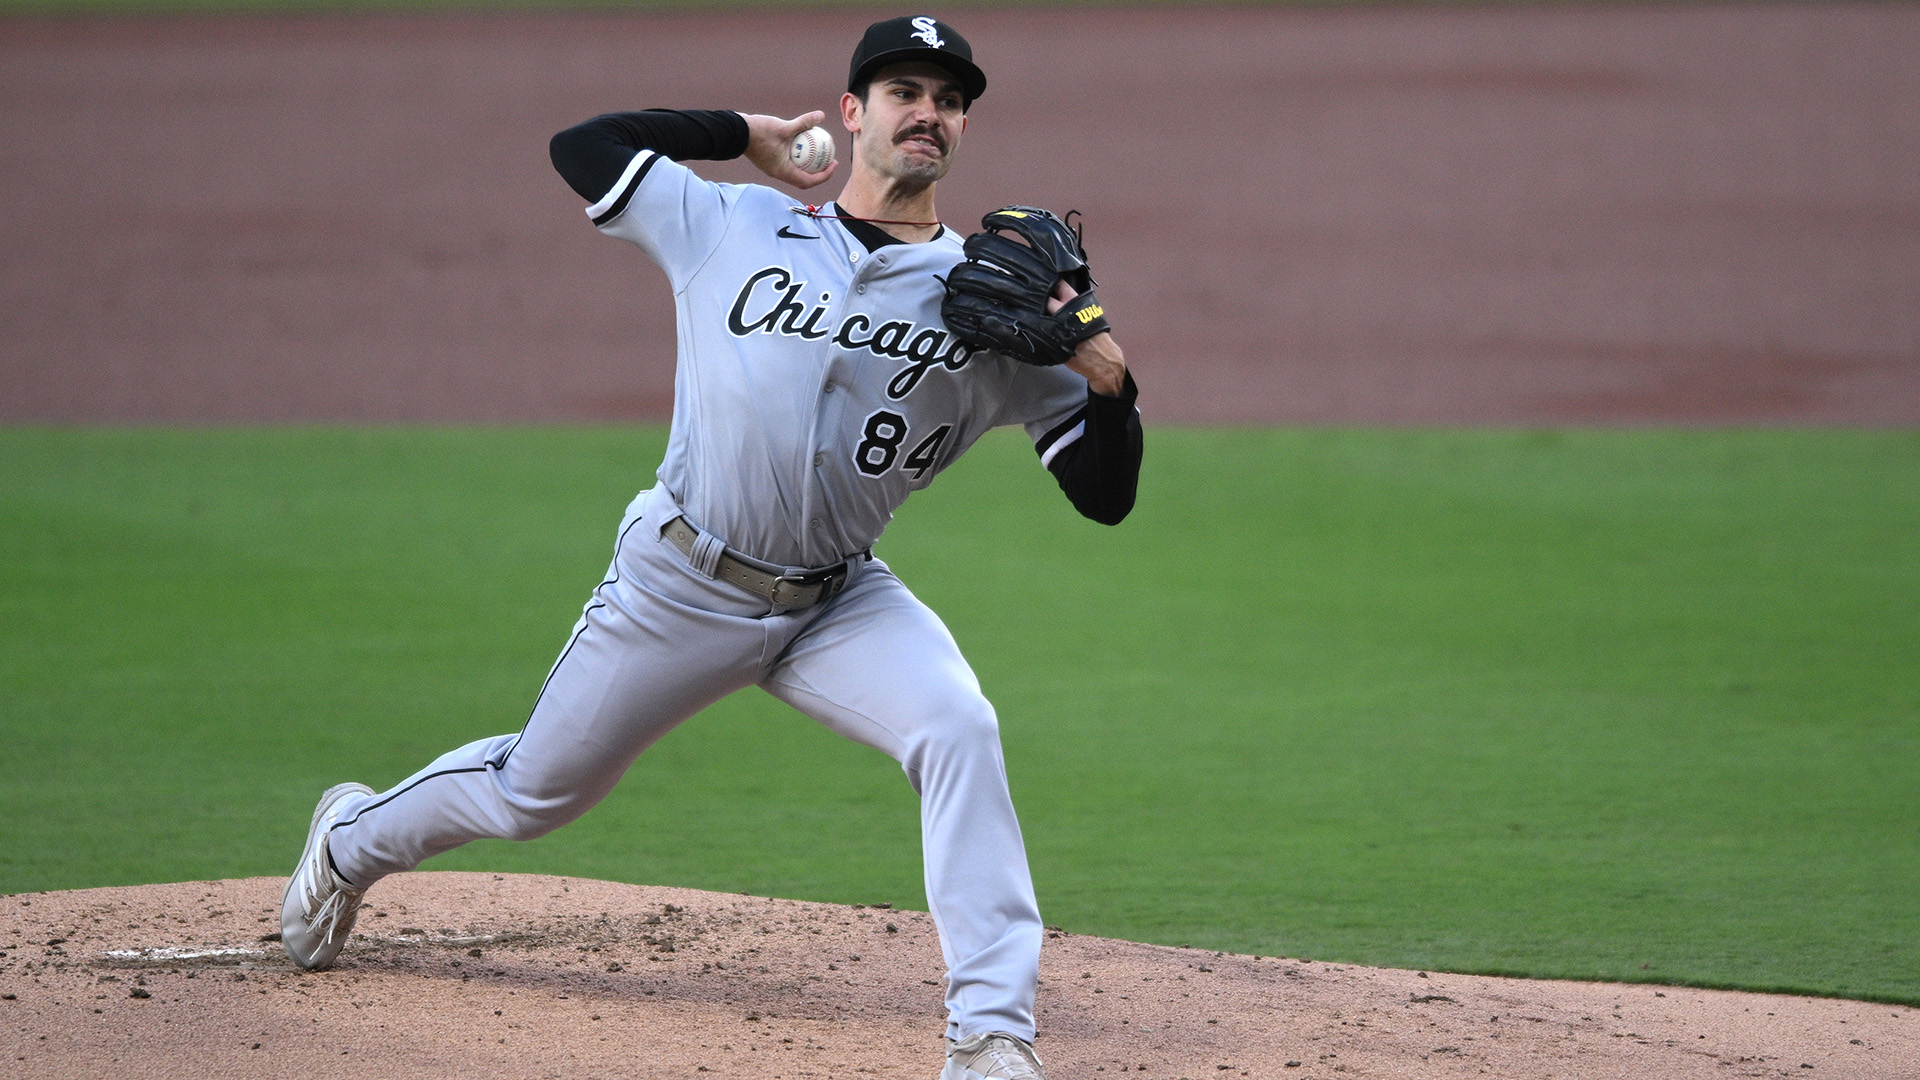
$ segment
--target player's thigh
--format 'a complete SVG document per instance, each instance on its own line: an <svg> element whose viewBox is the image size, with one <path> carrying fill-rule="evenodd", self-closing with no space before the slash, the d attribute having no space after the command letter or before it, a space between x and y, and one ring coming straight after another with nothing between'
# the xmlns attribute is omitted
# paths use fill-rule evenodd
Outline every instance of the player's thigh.
<svg viewBox="0 0 1920 1080"><path fill-rule="evenodd" d="M640 753L681 722L730 692L752 684L760 673L767 647L767 632L752 612L716 611L705 600L718 584L693 573L675 551L668 550L642 526L625 534L608 578L597 590L545 682L524 731L506 760L508 782L527 797L538 800L605 793Z"/></svg>
<svg viewBox="0 0 1920 1080"><path fill-rule="evenodd" d="M931 740L997 738L996 721L974 674L944 623L880 562L870 563L841 597L792 644L761 683L766 690L840 734L876 748L903 762Z"/></svg>

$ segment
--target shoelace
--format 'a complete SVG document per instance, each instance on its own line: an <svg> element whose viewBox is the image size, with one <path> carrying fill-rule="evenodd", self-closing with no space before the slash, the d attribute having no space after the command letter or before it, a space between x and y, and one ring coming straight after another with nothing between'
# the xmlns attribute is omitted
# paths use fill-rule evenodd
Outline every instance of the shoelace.
<svg viewBox="0 0 1920 1080"><path fill-rule="evenodd" d="M1005 1036L990 1037L974 1058L972 1067L974 1071L1002 1076L1009 1080L1044 1080L1035 1067L1035 1058L1031 1058L1017 1042ZM978 1068L982 1064L989 1064L987 1069Z"/></svg>
<svg viewBox="0 0 1920 1080"><path fill-rule="evenodd" d="M334 890L323 899L316 910L313 904L318 897L314 889L308 889L303 898L303 908L309 920L317 927L324 928L324 942L331 943L335 934L340 928L340 923L358 900L361 894L338 886L337 880Z"/></svg>

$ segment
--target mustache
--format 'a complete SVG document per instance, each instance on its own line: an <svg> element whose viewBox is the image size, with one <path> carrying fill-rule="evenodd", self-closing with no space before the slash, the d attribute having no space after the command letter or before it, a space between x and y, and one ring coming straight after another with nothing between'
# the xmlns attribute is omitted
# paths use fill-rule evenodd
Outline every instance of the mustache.
<svg viewBox="0 0 1920 1080"><path fill-rule="evenodd" d="M937 128L925 126L916 126L903 131L892 140L897 144L903 143L909 139L923 135L929 137L942 152L947 151L947 143L943 135Z"/></svg>

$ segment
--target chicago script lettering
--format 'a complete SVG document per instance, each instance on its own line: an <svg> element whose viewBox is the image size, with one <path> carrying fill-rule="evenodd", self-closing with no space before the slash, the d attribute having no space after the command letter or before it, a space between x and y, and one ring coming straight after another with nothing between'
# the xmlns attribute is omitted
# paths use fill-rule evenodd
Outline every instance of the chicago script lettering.
<svg viewBox="0 0 1920 1080"><path fill-rule="evenodd" d="M956 372L964 368L977 351L941 328L922 327L908 320L889 320L875 327L870 317L860 313L848 314L833 334L833 343L850 351L863 349L883 358L906 361L906 365L887 383L887 397L897 400L909 394L935 365ZM729 331L740 338L756 333L774 333L814 341L828 336L829 331L820 326L831 301L831 294L820 293L820 302L810 307L798 299L808 283L794 280L790 272L783 267L769 267L752 274L743 285L726 317Z"/></svg>
<svg viewBox="0 0 1920 1080"><path fill-rule="evenodd" d="M790 273L782 267L770 267L754 273L742 287L728 314L728 328L734 335L743 337L756 332L778 333L812 340L826 337L829 332L817 325L825 313L830 294L821 294L821 302L810 310L796 298L807 287L804 281L793 281Z"/></svg>
<svg viewBox="0 0 1920 1080"><path fill-rule="evenodd" d="M902 399L914 389L933 366L939 365L956 372L964 368L976 352L944 330L931 328L916 330L916 324L899 320L883 323L875 330L867 316L855 312L844 319L833 341L848 350L863 348L884 358L908 360L908 364L889 381L886 393L890 399ZM872 335L863 339L859 335L873 328Z"/></svg>

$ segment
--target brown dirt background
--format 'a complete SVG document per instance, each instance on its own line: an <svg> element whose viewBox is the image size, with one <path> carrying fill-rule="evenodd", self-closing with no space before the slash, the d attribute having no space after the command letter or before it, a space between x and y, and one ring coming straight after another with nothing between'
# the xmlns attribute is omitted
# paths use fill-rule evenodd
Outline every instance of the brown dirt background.
<svg viewBox="0 0 1920 1080"><path fill-rule="evenodd" d="M377 884L339 966L323 974L298 973L270 940L282 880L265 878L12 896L0 901L0 1072L27 1080L110 1077L573 1077L933 1080L943 1060L942 964L930 916L917 913L527 875L417 872ZM1909 1080L1920 1073L1920 1011L1900 1006L1649 986L1514 980L1378 969L1139 944L1051 932L1043 950L1039 1046L1054 1080L1253 1078L1625 1078L1838 1077L1850 1080Z"/></svg>
<svg viewBox="0 0 1920 1080"><path fill-rule="evenodd" d="M962 229L1007 200L1082 209L1107 305L1141 379L1149 421L1409 423L1742 422L1910 425L1920 422L1920 5L1835 3L1771 5L970 10L958 18L991 78L940 207ZM833 107L852 42L871 10L714 15L597 13L0 21L0 249L0 422L484 421L665 418L675 337L663 278L633 250L595 235L544 154L550 133L602 110L662 105L780 111ZM712 171L733 180L757 175L736 163Z"/></svg>
<svg viewBox="0 0 1920 1080"><path fill-rule="evenodd" d="M960 227L1008 200L1082 209L1103 290L1157 422L1460 423L1830 423L1908 426L1920 421L1920 5L1825 4L1608 7L970 11L958 18L992 80L940 205ZM873 11L708 16L584 14L0 21L0 251L0 422L494 421L665 418L670 405L673 328L663 279L634 252L595 236L544 158L549 134L598 111L659 105L795 112L832 105L849 44ZM268 941L279 880L205 882L0 898L0 1076L118 1076L933 1077L941 1063L939 953L926 915L551 878L437 873L383 882L339 970L300 975ZM1505 980L1237 956L1061 935L1046 942L1039 1010L1054 1080L1133 1071L1151 1077L1920 1077L1920 1014L1901 1006L1668 988ZM752 179L737 162L710 175Z"/></svg>

